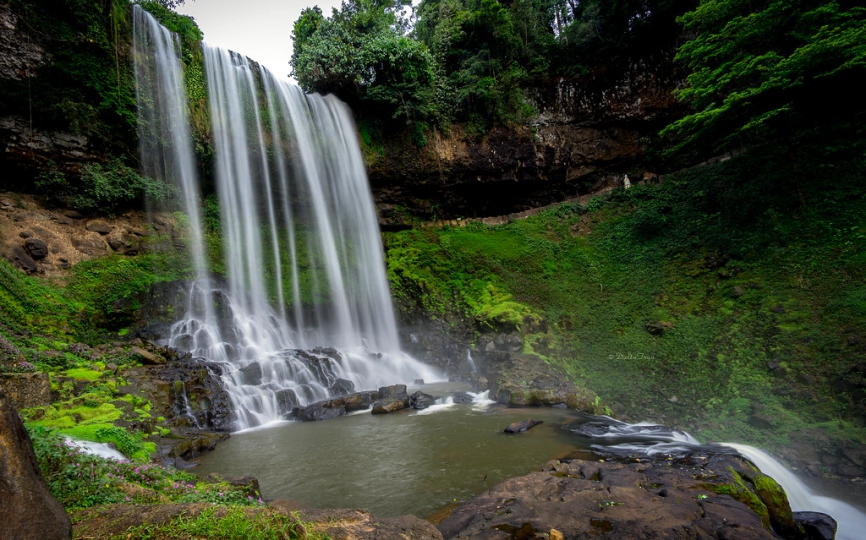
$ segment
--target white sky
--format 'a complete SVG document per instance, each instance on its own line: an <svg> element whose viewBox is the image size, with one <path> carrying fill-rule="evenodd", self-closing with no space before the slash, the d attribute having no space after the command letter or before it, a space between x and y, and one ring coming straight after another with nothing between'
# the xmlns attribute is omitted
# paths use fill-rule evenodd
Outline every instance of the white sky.
<svg viewBox="0 0 866 540"><path fill-rule="evenodd" d="M291 33L293 24L298 18L302 9L318 4L326 16L330 15L332 8L341 5L339 0L187 0L184 4L178 7L177 12L193 17L204 34L204 41L209 44L232 50L247 56L267 67L277 75L287 78L291 68L288 64L292 51Z"/></svg>

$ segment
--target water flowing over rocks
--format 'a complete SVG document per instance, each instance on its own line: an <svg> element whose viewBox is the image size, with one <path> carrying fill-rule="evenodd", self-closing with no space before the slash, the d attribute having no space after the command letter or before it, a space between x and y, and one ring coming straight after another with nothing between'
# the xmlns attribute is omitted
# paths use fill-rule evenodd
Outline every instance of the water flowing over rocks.
<svg viewBox="0 0 866 540"><path fill-rule="evenodd" d="M790 539L823 538L809 534L792 513L784 493L776 483L758 471L750 462L737 456L714 454L692 454L678 458L617 458L599 461L571 460L553 460L544 465L542 471L506 481L463 504L438 526L444 538L509 539L546 538L554 529L567 539L614 538L713 538L735 540L786 538Z"/></svg>
<svg viewBox="0 0 866 540"><path fill-rule="evenodd" d="M63 507L51 493L39 470L32 444L15 408L0 388L0 525L0 537L19 540L59 540L72 538L72 531L70 519Z"/></svg>

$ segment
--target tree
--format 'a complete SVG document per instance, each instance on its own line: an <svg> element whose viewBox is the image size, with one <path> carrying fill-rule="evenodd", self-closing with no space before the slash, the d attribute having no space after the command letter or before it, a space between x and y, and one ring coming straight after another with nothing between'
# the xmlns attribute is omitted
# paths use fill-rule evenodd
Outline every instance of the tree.
<svg viewBox="0 0 866 540"><path fill-rule="evenodd" d="M304 90L335 94L351 103L366 102L388 107L393 117L403 117L407 123L427 116L433 75L432 68L433 60L425 45L406 36L409 23L405 15L406 0L353 0L343 3L339 11L335 9L330 18L325 18L318 7L305 9L293 27L294 50L291 61L294 75Z"/></svg>
<svg viewBox="0 0 866 540"><path fill-rule="evenodd" d="M689 68L688 87L679 92L679 97L691 104L695 112L667 127L662 134L678 134L681 138L677 150L716 151L727 146L760 140L779 139L789 147L796 168L795 147L797 134L840 113L851 115L864 110L861 81L866 80L866 10L850 2L811 0L703 0L697 9L682 16L679 20L695 37L680 48L677 58Z"/></svg>

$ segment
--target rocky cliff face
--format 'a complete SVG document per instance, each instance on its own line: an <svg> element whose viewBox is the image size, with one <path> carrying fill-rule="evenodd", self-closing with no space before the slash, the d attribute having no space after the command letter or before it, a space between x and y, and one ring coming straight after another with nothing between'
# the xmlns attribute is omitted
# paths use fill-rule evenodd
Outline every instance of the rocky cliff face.
<svg viewBox="0 0 866 540"><path fill-rule="evenodd" d="M386 141L380 152L368 156L370 180L383 225L400 225L412 217L424 219L487 216L513 213L603 189L621 183L625 172L642 175L639 162L646 148L646 137L653 135L684 111L673 93L685 80L672 63L672 53L656 61L637 62L620 74L598 73L583 79L559 79L527 91L527 98L538 113L523 126L495 128L479 141L468 141L456 127L449 133L434 133L422 149L406 138L393 138Z"/></svg>

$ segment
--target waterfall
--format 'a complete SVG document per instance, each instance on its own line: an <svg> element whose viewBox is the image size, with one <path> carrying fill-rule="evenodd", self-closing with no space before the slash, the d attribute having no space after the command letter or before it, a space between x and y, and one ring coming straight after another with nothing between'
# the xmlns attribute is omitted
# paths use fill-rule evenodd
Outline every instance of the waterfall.
<svg viewBox="0 0 866 540"><path fill-rule="evenodd" d="M854 540L861 539L866 529L866 514L854 507L840 500L818 494L807 486L792 472L764 451L747 445L728 443L721 443L734 449L741 455L753 462L763 473L771 477L779 483L786 492L791 508L794 512L805 511L815 511L824 513L833 517L838 522L837 540Z"/></svg>
<svg viewBox="0 0 866 540"><path fill-rule="evenodd" d="M167 344L222 364L223 380L235 407L238 430L258 426L282 419L292 408L348 392L419 379L436 380L438 372L401 352L375 211L352 118L346 106L335 98L309 95L238 54L203 43L211 128L215 151L215 186L219 201L227 287L219 288L207 277L199 206L200 190L195 174L181 66L175 38L142 9L135 5L136 78L142 129L142 159L153 160L144 170L153 176L176 181L182 192L190 230L187 238L198 278L190 290L186 313L173 327Z"/></svg>
<svg viewBox="0 0 866 540"><path fill-rule="evenodd" d="M196 280L192 284L185 316L173 330L184 350L202 351L218 347L221 342L212 307L212 287L207 277L202 231L198 180L191 138L186 89L179 54L180 43L177 36L162 26L148 13L138 5L133 5L133 53L139 133L139 150L143 174L172 183L178 187L183 199L183 209L189 221L187 242L194 267Z"/></svg>

